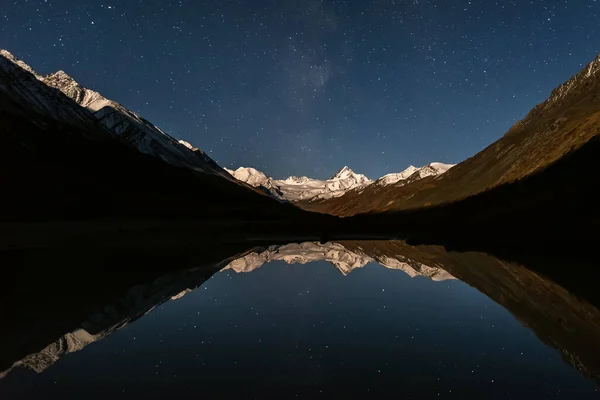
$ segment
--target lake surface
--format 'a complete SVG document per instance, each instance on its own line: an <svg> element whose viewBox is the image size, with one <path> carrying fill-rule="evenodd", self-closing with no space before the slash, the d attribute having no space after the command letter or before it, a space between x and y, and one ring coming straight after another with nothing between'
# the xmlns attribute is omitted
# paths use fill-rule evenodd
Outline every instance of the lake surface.
<svg viewBox="0 0 600 400"><path fill-rule="evenodd" d="M447 253L439 248L412 248L405 245L352 242L348 244L304 244L264 248L219 262L210 273L187 270L132 287L120 299L90 311L82 323L21 359L11 360L0 381L0 398L186 398L436 398L599 398L596 357L587 353L598 350L598 308L573 296L558 284L536 273L482 254Z"/></svg>

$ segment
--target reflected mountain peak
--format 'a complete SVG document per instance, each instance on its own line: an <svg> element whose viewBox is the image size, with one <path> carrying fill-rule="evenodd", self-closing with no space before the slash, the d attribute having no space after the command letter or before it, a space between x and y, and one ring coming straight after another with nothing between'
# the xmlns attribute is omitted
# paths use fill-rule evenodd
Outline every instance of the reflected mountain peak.
<svg viewBox="0 0 600 400"><path fill-rule="evenodd" d="M456 278L442 268L428 266L401 256L396 256L396 258L385 256L378 256L376 259L378 263L388 268L401 270L412 278L419 276L424 276L429 278L434 281L442 281L456 279Z"/></svg>
<svg viewBox="0 0 600 400"><path fill-rule="evenodd" d="M0 373L0 379L5 377L12 369L19 367L28 369L36 372L41 373L68 354L80 351L88 345L102 339L113 332L109 329L97 335L91 334L84 329L76 329L75 331L66 334L40 351L36 353L31 354L16 362L7 370Z"/></svg>
<svg viewBox="0 0 600 400"><path fill-rule="evenodd" d="M486 335L490 319L498 318L499 313L481 309L484 320L464 312L465 308L484 304L486 296L512 313L504 322L504 329L521 325L532 331L540 341L532 342L521 331L517 334L530 346L542 342L555 349L560 356L553 363L560 360L600 382L600 314L595 297L586 294L593 304L546 276L521 265L478 252L449 252L440 246L411 246L402 241L343 241L328 243L308 242L266 246L250 243L221 252L208 261L216 245L202 242L200 255L190 264L189 255L179 260L185 252L169 253L167 258L172 265L181 262L181 267L164 274L164 260L152 254L107 258L116 263L100 277L104 287L93 296L87 296L83 276L69 275L82 280L76 286L44 281L42 285L31 285L29 275L22 285L35 288L28 299L4 293L19 316L8 330L1 331L0 374L3 382L22 379L20 374L8 373L16 368L42 373L60 373L63 357L87 360L87 351L80 351L92 343L110 350L115 342L101 340L128 326L140 335L159 329L176 331L179 339L182 330L192 325L195 333L193 343L197 341L196 323L206 334L213 335L214 324L231 324L236 316L231 314L235 310L244 315L243 324L251 324L262 333L264 318L269 318L266 332L282 323L292 321L292 328L328 324L327 329L335 330L340 313L349 312L351 316L343 325L355 320L355 312L365 318L375 309L377 317L371 323L391 324L407 316L409 325L419 324L424 314L428 324L443 324L428 307L439 309L441 300L451 292L453 300L443 307L445 311L461 308L455 317L473 325L469 329L485 326L479 333ZM282 277L280 268L268 268L262 273L236 279L235 274L215 274L220 271L251 272L274 260L290 264L304 264L324 261L332 265L345 276L359 268L365 280L350 279L350 285L341 284L337 274L315 274L308 282L299 277L319 272L315 268L298 275L298 269L289 269L284 274L295 274L293 279L286 279L285 284L300 290L255 291L275 276ZM170 310L185 309L186 318L179 327L166 320L168 313L163 312L148 318L144 316L166 303ZM147 271L160 264L163 274L158 276L146 275L141 284L139 274L126 274L128 263L135 259ZM306 306L315 302L332 308L315 321L310 320L313 311L305 315ZM41 248L39 260L58 265L62 254L46 253ZM307 290L306 285L324 280L329 288L337 284L337 290ZM402 271L411 278L423 276L432 281L455 280L447 285L438 285L425 279L402 279L403 274L396 274L391 270ZM220 284L204 288L220 290L195 291L213 276ZM425 296L418 309L408 306L418 293ZM256 310L251 303L261 301L281 303L274 307L264 304ZM403 325L385 327L400 335L407 328ZM564 265L556 262L546 270L564 272ZM79 257L67 258L78 272L81 267ZM357 281L363 293L372 293L368 298L355 296ZM278 319L283 308L292 314L290 318ZM461 329L459 333L448 325L448 335L465 335ZM573 287L573 275L569 273L565 282ZM147 328L153 319L158 321L160 327ZM386 268L365 267L377 263ZM418 337L411 332L407 342ZM64 262L63 267L69 271L70 263ZM454 301L465 302L460 306L452 305ZM52 275L49 279L58 280L62 277ZM394 309L394 318L386 313ZM200 314L198 323L191 319ZM344 304L343 308L336 309L336 304ZM326 298L335 292L335 299ZM472 294L464 297L465 289ZM49 321L43 315L53 315ZM121 341L128 334L120 334ZM318 268L328 268L322 263ZM377 281L377 291L372 285Z"/></svg>
<svg viewBox="0 0 600 400"><path fill-rule="evenodd" d="M271 246L262 252L253 252L232 261L222 271L232 270L238 273L246 273L254 271L266 263L277 261L282 261L288 264L305 264L320 261L325 261L332 265L343 275L347 275L353 271L363 267L369 263L376 262L389 269L401 270L411 277L424 276L436 281L455 279L451 274L439 267L431 267L414 261L402 256L368 255L358 246L348 249L343 244L331 242L322 244L317 242L306 242L275 246Z"/></svg>

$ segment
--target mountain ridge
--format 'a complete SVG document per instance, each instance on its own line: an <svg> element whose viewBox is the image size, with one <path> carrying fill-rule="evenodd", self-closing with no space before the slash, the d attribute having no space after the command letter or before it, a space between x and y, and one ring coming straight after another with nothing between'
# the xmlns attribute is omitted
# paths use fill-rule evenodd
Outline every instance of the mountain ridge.
<svg viewBox="0 0 600 400"><path fill-rule="evenodd" d="M118 331L137 319L148 314L165 302L176 300L197 289L215 273L231 271L238 273L251 273L266 263L281 261L291 264L306 264L311 262L326 261L338 270L344 276L372 262L378 262L387 268L402 271L412 278L422 276L437 282L457 279L439 266L430 267L400 255L370 255L355 248L349 250L341 243L327 243L306 242L283 245L272 245L265 248L258 248L228 257L212 265L204 265L161 276L151 281L140 283L128 289L115 300L89 313L75 329L63 334L37 351L29 353L22 358L9 364L4 371L0 370L0 381L16 369L26 369L41 373L51 367L63 358L107 337Z"/></svg>
<svg viewBox="0 0 600 400"><path fill-rule="evenodd" d="M88 110L107 128L116 135L133 145L138 151L155 156L172 165L185 167L199 171L218 174L228 177L222 168L203 152L192 146L187 146L169 135L141 116L115 101L108 99L98 92L80 85L75 79L65 72L60 70L43 78L43 82L49 86L57 89L76 102L82 107Z"/></svg>
<svg viewBox="0 0 600 400"><path fill-rule="evenodd" d="M341 197L304 204L305 209L345 217L355 215L414 210L456 203L499 187L511 184L539 173L582 147L600 134L598 126L600 119L600 56L598 56L567 81L553 90L545 101L532 108L523 119L514 124L501 138L473 156L451 168L448 172L435 177L425 177L408 185L390 185L379 189L369 188L363 194L352 191Z"/></svg>
<svg viewBox="0 0 600 400"><path fill-rule="evenodd" d="M385 186L393 184L404 184L416 181L429 176L436 176L444 173L454 166L453 164L446 164L434 162L419 168L411 166L399 173L387 174L375 180L370 179L364 175L355 173L350 167L346 166L340 169L327 180L320 180L304 176L300 177L292 176L282 179L275 179L252 167L240 167L235 170L225 168L225 170L235 178L254 187L261 187L277 199L296 202L323 200L340 197L351 191L359 191L371 185L380 186Z"/></svg>
<svg viewBox="0 0 600 400"><path fill-rule="evenodd" d="M108 99L98 92L85 87L65 71L61 70L44 76L38 73L30 66L7 50L0 49L0 72L6 79L10 79L10 85L0 84L0 88L18 102L26 103L39 113L69 124L74 124L81 128L87 129L91 126L101 125L110 135L135 148L142 153L153 155L172 165L185 167L198 171L217 174L230 180L230 176L218 164L199 149L181 143L141 116L113 100ZM58 90L74 103L65 102L65 98L59 96L52 90ZM32 78L44 85L36 85Z"/></svg>
<svg viewBox="0 0 600 400"><path fill-rule="evenodd" d="M11 104L3 100L3 108L17 114L23 115L31 111L43 116L48 117L65 124L76 126L89 138L95 140L107 140L112 138L112 133L107 129L102 127L92 113L44 82L44 78L36 72L27 64L6 50L0 49L0 91L11 100Z"/></svg>
<svg viewBox="0 0 600 400"><path fill-rule="evenodd" d="M2 187L12 195L4 198L0 221L35 221L59 224L63 221L88 219L95 222L107 218L123 221L146 219L161 220L170 219L177 220L195 218L204 221L224 216L264 222L259 228L267 230L287 219L312 218L292 205L282 205L262 192L236 180L203 152L191 145L182 144L139 115L91 90L85 88L63 70L44 77L6 50L0 50L0 141L3 154L0 163L3 170L11 172L2 175ZM304 223L307 230L314 229ZM91 106L92 110L81 105Z"/></svg>
<svg viewBox="0 0 600 400"><path fill-rule="evenodd" d="M419 276L426 277L436 282L457 279L442 268L436 266L432 267L416 262L400 255L390 256L379 254L368 254L358 248L348 249L341 243L334 242L321 244L316 242L305 242L276 246L272 246L261 252L252 252L230 262L221 271L233 270L237 273L248 273L260 268L263 264L275 261L282 261L288 264L305 264L318 261L325 261L334 266L344 277L355 270L363 267L369 263L376 262L389 269L400 270L412 278Z"/></svg>

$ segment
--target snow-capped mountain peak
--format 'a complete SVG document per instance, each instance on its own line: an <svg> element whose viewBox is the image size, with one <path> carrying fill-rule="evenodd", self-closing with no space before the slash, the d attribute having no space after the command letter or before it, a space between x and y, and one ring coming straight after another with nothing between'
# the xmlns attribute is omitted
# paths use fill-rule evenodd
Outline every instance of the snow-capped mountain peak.
<svg viewBox="0 0 600 400"><path fill-rule="evenodd" d="M78 82L63 70L60 70L43 78L44 83L59 90L82 106L92 112L96 112L105 107L117 103L107 99L99 93L81 86Z"/></svg>
<svg viewBox="0 0 600 400"><path fill-rule="evenodd" d="M241 167L234 171L230 169L224 168L227 172L237 179L250 185L256 187L266 184L269 179L266 175L259 171L253 168L249 167Z"/></svg>
<svg viewBox="0 0 600 400"><path fill-rule="evenodd" d="M392 257L382 256L371 256L359 250L350 250L340 243L326 243L306 242L298 244L291 244L280 246L271 246L260 253L254 252L232 261L221 270L224 271L232 270L238 273L246 273L254 271L266 263L277 261L283 261L289 264L305 264L318 261L325 261L336 267L343 275L347 275L356 269L361 268L371 262L376 261L383 266L390 269L401 270L411 277L424 276L435 281L454 280L453 276L441 268L427 266L401 256Z"/></svg>
<svg viewBox="0 0 600 400"><path fill-rule="evenodd" d="M268 177L261 172L253 168L245 167L241 167L236 170L226 170L237 179L256 187L261 186L275 197L282 200L295 201L323 199L341 196L349 190L370 184L372 181L363 175L354 173L350 168L345 167L328 180L320 180L302 176L303 177L291 176L285 179L279 180Z"/></svg>
<svg viewBox="0 0 600 400"><path fill-rule="evenodd" d="M342 167L337 173L333 175L330 179L342 179L351 175L355 173L347 166Z"/></svg>
<svg viewBox="0 0 600 400"><path fill-rule="evenodd" d="M256 187L262 186L268 192L278 199L295 202L300 201L309 201L327 199L341 196L353 189L359 190L372 184L381 186L385 186L398 183L405 184L430 176L440 175L449 169L454 165L434 162L420 168L410 166L400 173L387 174L374 182L364 175L356 173L346 165L328 180L320 180L302 176L303 177L291 176L282 180L273 179L253 168L241 167L236 170L226 170L235 178Z"/></svg>
<svg viewBox="0 0 600 400"><path fill-rule="evenodd" d="M36 114L51 118L80 128L88 136L100 139L106 139L112 137L108 131L102 132L98 130L98 124L94 115L67 96L65 96L46 83L44 77L37 73L28 65L6 50L0 50L0 91L15 103L24 106Z"/></svg>
<svg viewBox="0 0 600 400"><path fill-rule="evenodd" d="M34 71L30 66L18 58L8 51L3 49L0 49L0 56L4 57L6 60L26 71L34 75L36 78L41 79L41 76Z"/></svg>
<svg viewBox="0 0 600 400"><path fill-rule="evenodd" d="M307 183L312 179L305 176L290 176L284 180L285 183L292 184L302 184Z"/></svg>
<svg viewBox="0 0 600 400"><path fill-rule="evenodd" d="M116 137L140 151L157 157L168 163L200 171L219 174L230 179L235 178L269 193L281 200L296 201L326 199L341 196L351 189L360 189L374 182L364 175L356 173L346 165L329 179L323 180L294 176L281 180L276 180L253 168L241 168L225 171L203 152L188 142L182 140L178 141L144 118L119 103L106 98L100 93L82 86L67 72L60 70L44 77L38 74L29 66L6 50L0 50L0 91L6 94L17 103L25 104L35 112L90 131L90 135L98 135L112 138ZM437 163L418 169L411 167L398 174L389 174L377 182L384 185L444 173L449 166Z"/></svg>
<svg viewBox="0 0 600 400"><path fill-rule="evenodd" d="M183 140L179 140L179 143L183 145L193 151L198 149L192 145L192 144L188 142Z"/></svg>
<svg viewBox="0 0 600 400"><path fill-rule="evenodd" d="M393 173L385 175L376 180L375 185L386 186L392 184L405 180L419 169L411 165L403 171L399 173Z"/></svg>
<svg viewBox="0 0 600 400"><path fill-rule="evenodd" d="M105 97L98 92L84 87L65 71L61 70L46 76L42 76L34 71L31 67L7 51L0 49L0 92L7 96L13 102L24 106L37 114L79 127L85 134L100 140L113 140L116 136L122 142L144 153L157 157L170 164L195 170L220 175L230 180L233 179L221 167L203 152L187 143L180 143L144 118L120 104Z"/></svg>
<svg viewBox="0 0 600 400"><path fill-rule="evenodd" d="M588 64L577 74L554 89L547 100L537 105L527 114L525 118L515 124L509 131L509 133L531 123L539 116L549 113L553 110L566 108L572 102L580 102L582 94L584 96L588 93L597 93L597 86L600 86L600 55L599 55Z"/></svg>
<svg viewBox="0 0 600 400"><path fill-rule="evenodd" d="M61 70L40 79L44 83L48 86L59 90L65 95L74 101L80 106L92 113L97 120L114 134L135 147L138 151L155 156L170 164L187 167L194 170L218 174L229 177L221 167L203 152L185 141L178 141L144 118L119 103L106 98L100 93L82 86L66 72Z"/></svg>
<svg viewBox="0 0 600 400"><path fill-rule="evenodd" d="M446 164L437 162L433 162L423 167L416 169L407 179L406 177L405 183L409 183L431 176L435 176L440 175L446 172L455 165L451 164Z"/></svg>
<svg viewBox="0 0 600 400"><path fill-rule="evenodd" d="M448 164L436 162L433 162L428 165L428 166L440 173L442 173L446 172L456 164Z"/></svg>
<svg viewBox="0 0 600 400"><path fill-rule="evenodd" d="M73 78L64 71L63 70L59 70L45 77L44 80L49 80L58 82L62 82L66 86L80 86L74 78Z"/></svg>

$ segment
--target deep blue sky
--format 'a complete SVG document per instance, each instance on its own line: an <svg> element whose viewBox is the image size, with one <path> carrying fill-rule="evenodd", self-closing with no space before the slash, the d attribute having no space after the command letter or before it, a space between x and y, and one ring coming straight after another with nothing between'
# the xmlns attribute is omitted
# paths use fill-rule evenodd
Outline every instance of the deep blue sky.
<svg viewBox="0 0 600 400"><path fill-rule="evenodd" d="M224 166L254 166L275 177L300 174L326 178L345 165L373 177L434 161L455 163L465 159L500 137L511 125L600 52L600 0L559 1L503 1L422 0L326 1L275 0L153 1L19 0L2 2L0 10L0 48L6 48L43 74L63 68L81 83L133 109L175 137L184 139L203 149Z"/></svg>

